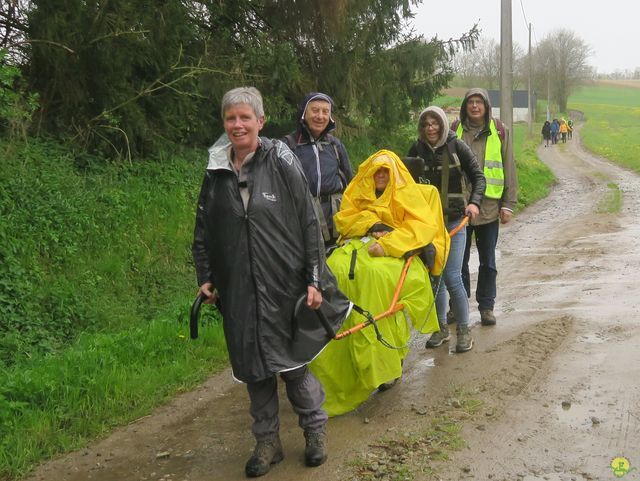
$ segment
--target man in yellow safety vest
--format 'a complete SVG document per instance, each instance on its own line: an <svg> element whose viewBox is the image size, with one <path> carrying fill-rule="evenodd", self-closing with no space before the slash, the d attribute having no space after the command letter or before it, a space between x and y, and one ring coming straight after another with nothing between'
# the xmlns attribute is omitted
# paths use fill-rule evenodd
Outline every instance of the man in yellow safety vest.
<svg viewBox="0 0 640 481"><path fill-rule="evenodd" d="M494 307L496 295L496 281L497 273L495 252L498 238L499 224L506 224L511 220L517 201L517 176L508 131L499 120L491 117L491 107L488 92L480 88L472 88L467 92L461 105L460 120L452 124L452 129L473 151L484 173L486 180L486 190L480 206L480 214L470 222L467 228L467 237L462 269L463 282L469 298L471 293L469 270L469 261L472 238L474 233L479 257L479 267L476 294L482 325L496 325Z"/></svg>

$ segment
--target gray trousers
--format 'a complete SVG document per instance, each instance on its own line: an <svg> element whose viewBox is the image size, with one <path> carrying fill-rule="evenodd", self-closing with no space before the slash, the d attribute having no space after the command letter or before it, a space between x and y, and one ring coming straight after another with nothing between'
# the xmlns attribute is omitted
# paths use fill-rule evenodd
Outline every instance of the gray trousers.
<svg viewBox="0 0 640 481"><path fill-rule="evenodd" d="M308 432L323 432L329 416L322 407L325 400L325 394L322 386L305 365L295 370L280 373L281 378L285 382L287 395L294 411L299 416L299 427ZM279 405L277 387L277 375L258 382L247 383L247 388L250 400L250 413L254 420L252 427L252 431L257 441L270 439L276 436L279 430Z"/></svg>

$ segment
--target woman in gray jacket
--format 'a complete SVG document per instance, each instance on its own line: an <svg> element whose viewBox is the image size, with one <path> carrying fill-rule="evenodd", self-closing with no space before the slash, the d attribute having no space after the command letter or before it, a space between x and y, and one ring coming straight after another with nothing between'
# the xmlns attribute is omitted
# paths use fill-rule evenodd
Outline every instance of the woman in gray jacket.
<svg viewBox="0 0 640 481"><path fill-rule="evenodd" d="M240 87L226 93L222 101L222 116L226 133L209 150L209 161L199 196L192 250L201 294L207 298L207 303L216 302L222 315L224 332L234 378L247 383L256 447L245 467L246 476L262 476L284 456L279 434L277 376L285 382L288 397L299 419L306 440L305 461L308 466L320 466L327 458L325 427L328 416L322 407L325 397L323 388L306 366L331 339L321 330L314 330L307 336L301 336L301 327L297 321L296 304L301 297L309 309L323 309L334 333L338 330L351 304L337 289L335 279L327 266L313 202L301 167L294 155L282 142L258 136L264 124L262 97L254 87Z"/></svg>

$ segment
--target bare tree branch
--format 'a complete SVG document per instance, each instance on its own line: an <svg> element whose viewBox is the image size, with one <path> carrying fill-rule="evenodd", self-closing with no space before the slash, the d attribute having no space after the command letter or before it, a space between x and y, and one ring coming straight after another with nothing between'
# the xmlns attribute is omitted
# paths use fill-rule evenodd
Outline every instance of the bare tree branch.
<svg viewBox="0 0 640 481"><path fill-rule="evenodd" d="M140 35L147 34L151 32L150 30L143 30L139 31L122 31L112 32L96 38L90 41L89 44L93 44L106 39L118 37L126 35Z"/></svg>
<svg viewBox="0 0 640 481"><path fill-rule="evenodd" d="M57 42L46 40L32 39L28 39L30 40L26 40L10 44L6 47L10 48L22 45L27 44L41 43L50 45L61 48L67 51L72 54L76 54L78 53L65 45Z"/></svg>

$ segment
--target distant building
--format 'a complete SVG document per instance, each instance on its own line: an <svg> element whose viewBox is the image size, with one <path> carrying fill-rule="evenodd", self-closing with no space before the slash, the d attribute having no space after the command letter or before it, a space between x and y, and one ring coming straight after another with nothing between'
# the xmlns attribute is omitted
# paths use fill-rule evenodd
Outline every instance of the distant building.
<svg viewBox="0 0 640 481"><path fill-rule="evenodd" d="M528 90L513 90L513 122L520 122L518 121L528 122ZM500 118L500 113L501 95L499 90L488 90L491 106L492 104L492 111L491 115L496 118ZM534 110L537 99L535 92L532 92L532 103ZM535 120L535 109L532 116Z"/></svg>

